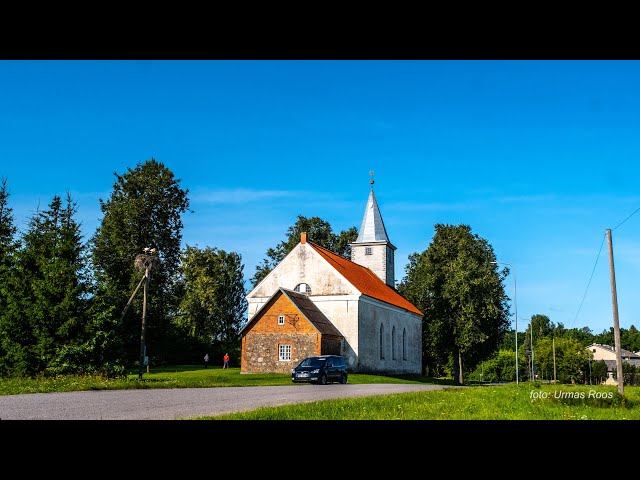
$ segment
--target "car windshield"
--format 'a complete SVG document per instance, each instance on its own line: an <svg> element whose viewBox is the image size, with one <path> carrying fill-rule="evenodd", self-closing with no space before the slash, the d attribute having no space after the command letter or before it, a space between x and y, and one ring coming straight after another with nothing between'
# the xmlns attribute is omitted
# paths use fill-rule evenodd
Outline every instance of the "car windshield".
<svg viewBox="0 0 640 480"><path fill-rule="evenodd" d="M319 367L323 365L325 363L326 359L322 358L312 357L304 359L301 363L300 366L305 367Z"/></svg>

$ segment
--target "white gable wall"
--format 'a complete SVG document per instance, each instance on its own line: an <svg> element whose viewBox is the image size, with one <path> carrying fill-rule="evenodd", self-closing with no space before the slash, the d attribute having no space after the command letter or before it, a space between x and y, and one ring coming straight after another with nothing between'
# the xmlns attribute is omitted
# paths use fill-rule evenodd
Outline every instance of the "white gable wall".
<svg viewBox="0 0 640 480"><path fill-rule="evenodd" d="M589 348L593 354L593 360L616 360L617 358L616 353L608 350L597 345L591 345ZM597 352L593 352L594 349Z"/></svg>
<svg viewBox="0 0 640 480"><path fill-rule="evenodd" d="M248 321L269 299L275 290L281 287L293 290L300 283L307 283L311 289L310 298L323 314L332 322L345 338L345 342L343 346L343 355L350 366L356 369L358 354L358 299L362 294L356 289L307 243L299 243L256 287L247 295L248 305Z"/></svg>
<svg viewBox="0 0 640 480"><path fill-rule="evenodd" d="M247 299L249 304L248 313L249 321L256 312L272 295L280 287L293 290L298 283L307 283L311 288L311 296L336 295L360 295L359 291L348 282L307 243L300 243L248 294Z"/></svg>

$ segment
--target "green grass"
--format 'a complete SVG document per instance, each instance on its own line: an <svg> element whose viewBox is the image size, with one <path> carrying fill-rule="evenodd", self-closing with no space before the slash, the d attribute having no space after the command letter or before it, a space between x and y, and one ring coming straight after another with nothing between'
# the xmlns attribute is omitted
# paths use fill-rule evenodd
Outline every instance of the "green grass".
<svg viewBox="0 0 640 480"><path fill-rule="evenodd" d="M596 386L546 385L533 385L524 383L519 385L511 384L496 386L473 386L465 388L446 388L435 391L406 393L351 399L327 400L287 406L261 408L254 411L210 417L197 417L198 420L212 419L227 420L633 420L640 419L640 387L625 387L625 398L620 397L615 387ZM605 398L594 398L594 395L605 395Z"/></svg>
<svg viewBox="0 0 640 480"><path fill-rule="evenodd" d="M0 395L11 395L29 393L43 393L88 390L144 389L155 388L194 388L240 386L263 386L286 385L299 388L302 384L292 384L290 374L241 374L239 368L222 369L221 367L210 367L206 369L199 365L182 365L152 368L149 373L144 372L142 380L138 380L138 370L130 371L125 379L108 379L92 376L81 377L75 376L43 377L32 379L0 379ZM349 375L349 384L388 383L439 383L437 379L413 375L389 377L354 373Z"/></svg>

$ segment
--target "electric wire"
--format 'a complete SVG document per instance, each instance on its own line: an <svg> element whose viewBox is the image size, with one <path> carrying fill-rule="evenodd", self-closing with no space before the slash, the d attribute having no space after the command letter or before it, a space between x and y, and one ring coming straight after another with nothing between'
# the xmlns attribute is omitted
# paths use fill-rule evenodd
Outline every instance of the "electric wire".
<svg viewBox="0 0 640 480"><path fill-rule="evenodd" d="M606 238L606 233L602 241L598 254L596 258L594 266L585 291L579 307L575 317L570 328L572 328L576 321L578 317L584 302L590 285L593 278L596 267ZM640 207L639 207L615 227L610 230L612 231L618 228L632 217L639 211L640 211Z"/></svg>
<svg viewBox="0 0 640 480"><path fill-rule="evenodd" d="M626 222L628 220L639 211L640 211L640 207L637 209L624 220L615 227L612 229L611 229L612 231L616 229Z"/></svg>
<svg viewBox="0 0 640 480"><path fill-rule="evenodd" d="M572 328L576 321L580 312L587 294L590 285L593 278L594 274L606 237L604 234L598 254L596 258L595 263L593 268L585 291L581 302L575 317L570 328Z"/></svg>

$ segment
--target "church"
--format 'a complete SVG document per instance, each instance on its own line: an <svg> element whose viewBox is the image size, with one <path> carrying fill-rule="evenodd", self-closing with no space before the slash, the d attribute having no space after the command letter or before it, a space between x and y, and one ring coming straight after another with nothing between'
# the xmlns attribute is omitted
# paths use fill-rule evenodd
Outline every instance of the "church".
<svg viewBox="0 0 640 480"><path fill-rule="evenodd" d="M272 271L247 294L248 306L248 321L242 329L241 373L288 373L306 356L326 354L343 355L350 371L362 373L393 374L422 374L422 312L395 290L394 253L396 248L390 241L374 193L372 180L371 188L357 239L351 245L351 259L346 259L316 244L303 232L298 244Z"/></svg>

